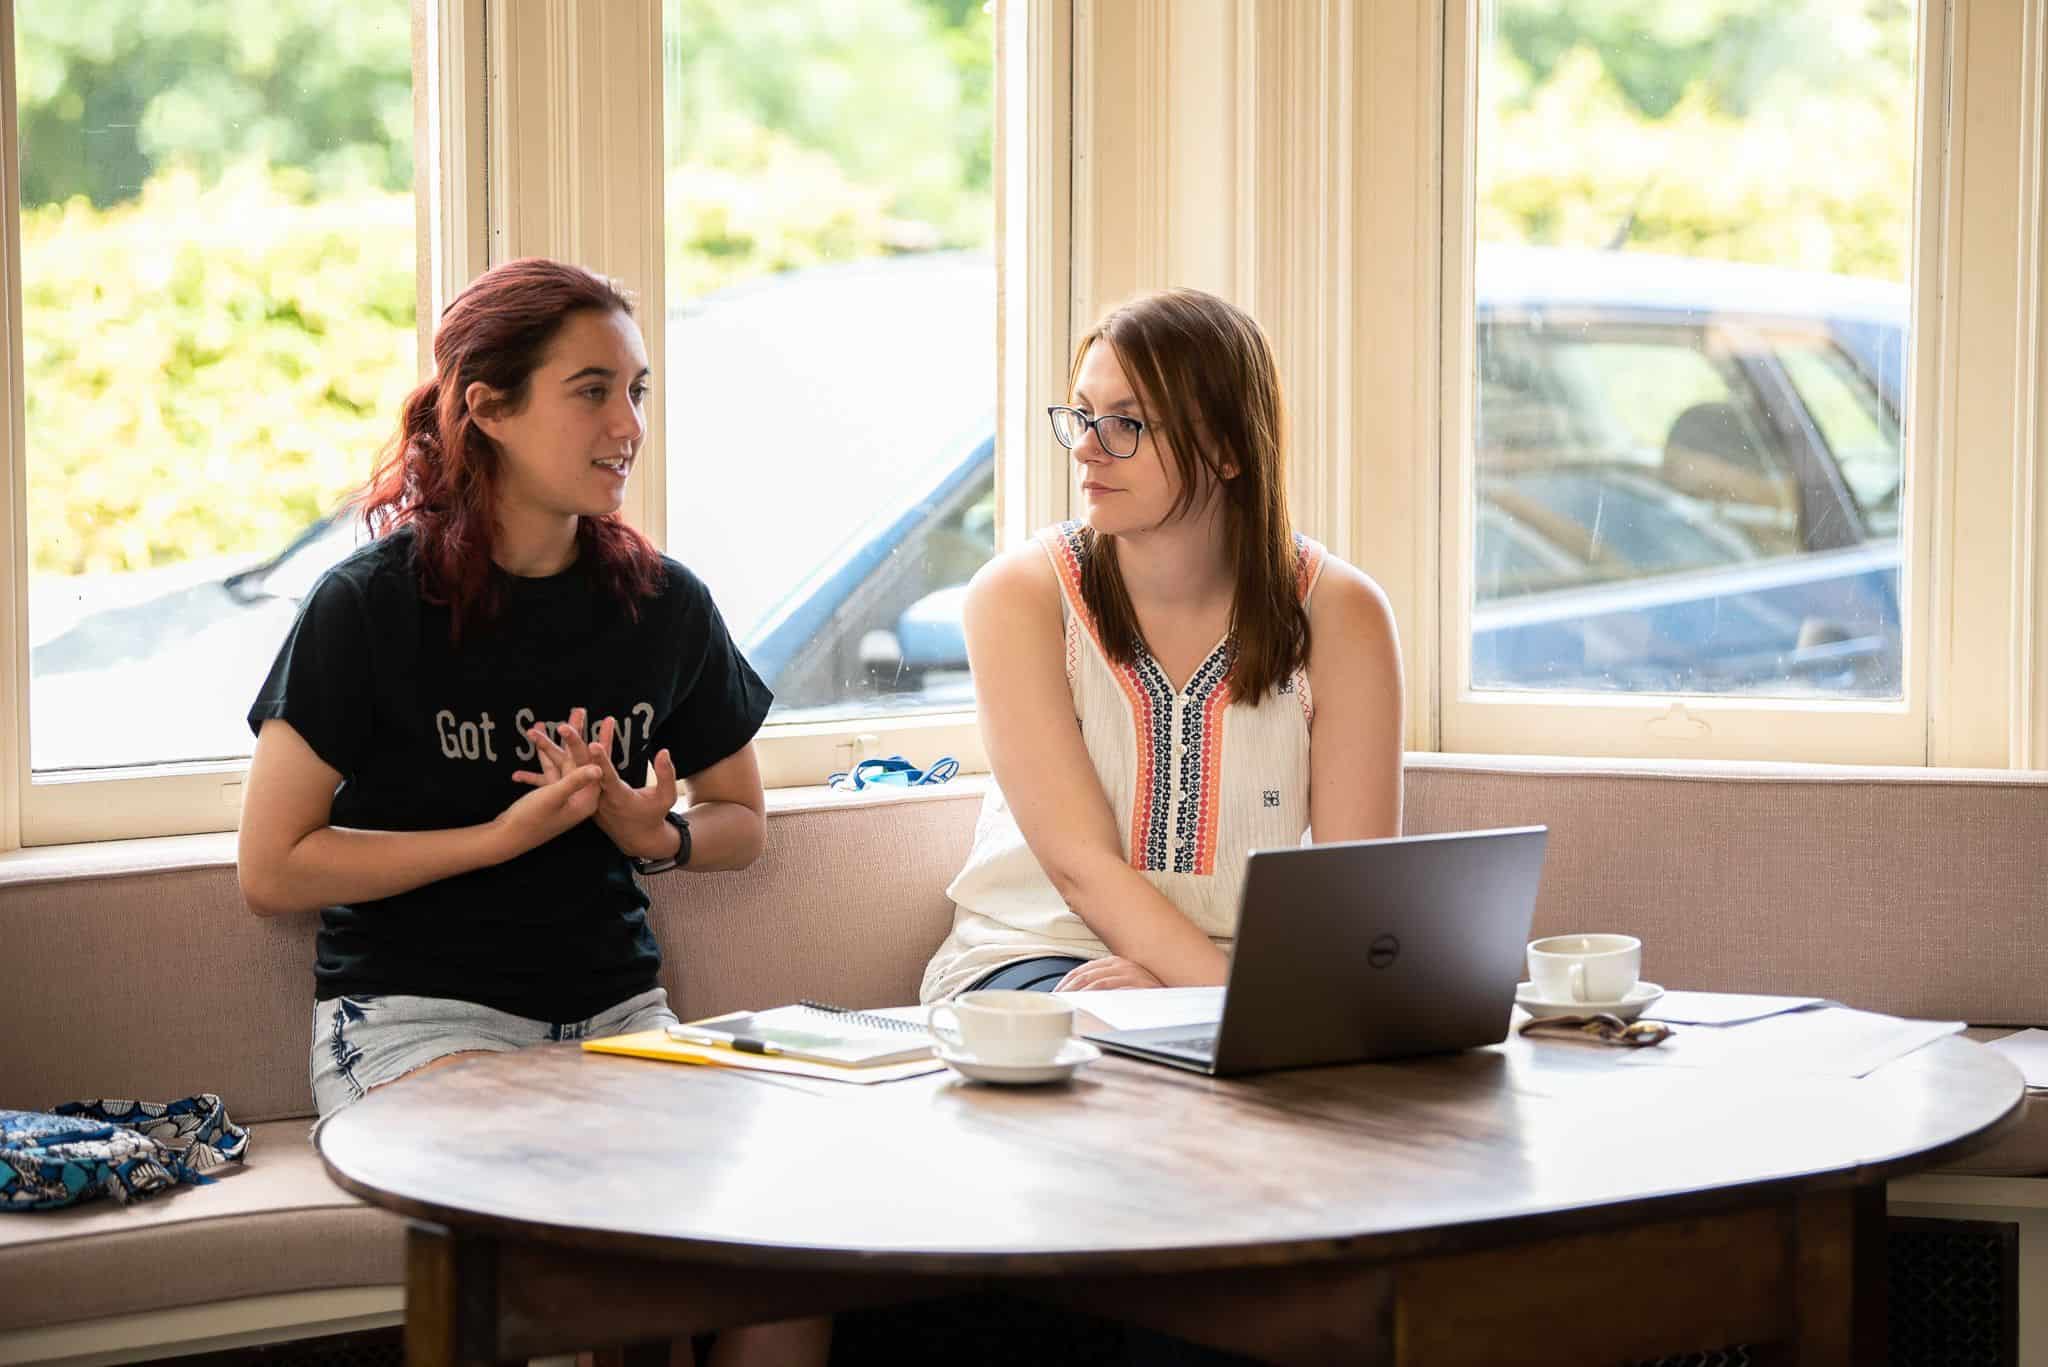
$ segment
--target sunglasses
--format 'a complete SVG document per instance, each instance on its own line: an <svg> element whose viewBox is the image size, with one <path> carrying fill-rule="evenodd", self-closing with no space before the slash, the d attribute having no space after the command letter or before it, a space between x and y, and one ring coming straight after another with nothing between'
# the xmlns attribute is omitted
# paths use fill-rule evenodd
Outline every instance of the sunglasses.
<svg viewBox="0 0 2048 1367"><path fill-rule="evenodd" d="M1625 1022L1609 1012L1581 1015L1564 1015L1536 1018L1524 1023L1520 1029L1522 1035L1544 1035L1554 1037L1591 1039L1603 1044L1632 1048L1651 1047L1662 1043L1675 1033L1667 1024L1653 1021Z"/></svg>

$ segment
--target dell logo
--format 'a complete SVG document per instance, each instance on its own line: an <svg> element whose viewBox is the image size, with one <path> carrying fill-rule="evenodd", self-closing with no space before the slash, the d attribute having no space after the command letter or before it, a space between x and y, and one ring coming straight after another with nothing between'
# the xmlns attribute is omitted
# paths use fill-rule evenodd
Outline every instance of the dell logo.
<svg viewBox="0 0 2048 1367"><path fill-rule="evenodd" d="M1368 948L1368 962L1374 969L1386 969L1392 965L1400 952L1399 940L1391 934L1383 934L1376 938Z"/></svg>

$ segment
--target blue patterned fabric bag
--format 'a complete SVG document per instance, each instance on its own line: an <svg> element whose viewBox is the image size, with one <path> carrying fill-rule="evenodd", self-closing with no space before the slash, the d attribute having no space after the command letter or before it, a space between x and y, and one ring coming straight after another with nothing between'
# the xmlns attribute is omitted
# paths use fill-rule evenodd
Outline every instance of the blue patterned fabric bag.
<svg viewBox="0 0 2048 1367"><path fill-rule="evenodd" d="M243 1159L249 1139L246 1129L232 1124L218 1095L203 1094L167 1103L120 1100L95 1100L65 1103L48 1113L0 1109L0 1211L53 1209L105 1194L123 1203L180 1184L210 1184L209 1169Z"/></svg>

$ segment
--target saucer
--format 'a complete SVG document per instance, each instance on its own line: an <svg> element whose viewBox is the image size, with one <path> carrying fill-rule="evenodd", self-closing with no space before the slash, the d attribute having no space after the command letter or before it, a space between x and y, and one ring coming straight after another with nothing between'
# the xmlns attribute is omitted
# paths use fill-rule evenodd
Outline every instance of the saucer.
<svg viewBox="0 0 2048 1367"><path fill-rule="evenodd" d="M934 1047L935 1056L961 1074L976 1081L1003 1084L1031 1084L1065 1080L1079 1067L1102 1058L1101 1049L1082 1039L1070 1039L1050 1062L1042 1063L1000 1063L983 1061L967 1054L950 1051L941 1044Z"/></svg>
<svg viewBox="0 0 2048 1367"><path fill-rule="evenodd" d="M1627 995L1618 1001L1596 1002L1547 1002L1536 997L1533 983L1524 981L1517 984L1515 998L1517 1005L1534 1016L1611 1014L1625 1021L1633 1020L1664 995L1664 988L1652 982L1639 981Z"/></svg>

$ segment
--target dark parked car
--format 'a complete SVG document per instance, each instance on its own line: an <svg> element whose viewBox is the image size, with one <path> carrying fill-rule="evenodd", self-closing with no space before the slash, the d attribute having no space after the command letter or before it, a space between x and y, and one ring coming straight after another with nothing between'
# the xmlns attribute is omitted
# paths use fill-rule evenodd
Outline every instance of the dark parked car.
<svg viewBox="0 0 2048 1367"><path fill-rule="evenodd" d="M1478 278L1472 682L1481 688L1584 688L1722 693L1898 695L1900 690L1899 536L1906 300L1897 285L1724 263L1605 253L1493 249L1482 254Z"/></svg>
<svg viewBox="0 0 2048 1367"><path fill-rule="evenodd" d="M1905 303L1899 286L1727 263L1538 248L1483 250L1477 277L1478 404L1474 422L1472 680L1478 688L1897 696L1900 690L1899 528ZM751 639L801 701L862 687L923 703L961 695L966 667L958 620L962 585L922 538L971 532L984 556L993 542L972 511L992 507L993 443L964 444L917 504L883 519L839 555ZM921 565L931 591L888 615Z"/></svg>
<svg viewBox="0 0 2048 1367"><path fill-rule="evenodd" d="M1740 265L1629 254L1485 248L1478 263L1471 679L1477 688L1897 696L1900 691L1899 541L1905 301L1897 285ZM669 477L698 501L670 537L712 588L785 719L952 706L971 701L959 618L965 582L995 550L994 418L978 376L993 380L993 267L983 258L943 253L793 273L702 299L669 320L671 367L702 402ZM252 691L299 597L354 541L353 529L330 519L260 566L151 595L132 576L32 650L37 769L247 752L238 712L218 700ZM135 707L145 694L182 721L177 729ZM175 757L148 749L169 736L189 746Z"/></svg>

